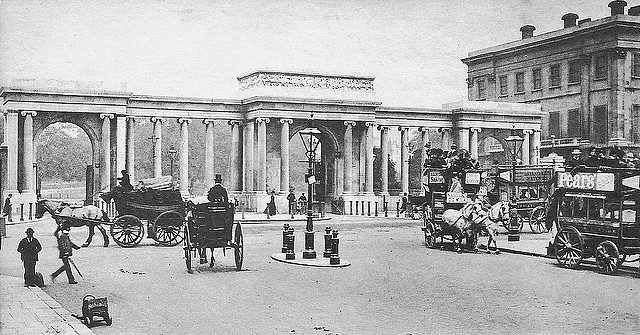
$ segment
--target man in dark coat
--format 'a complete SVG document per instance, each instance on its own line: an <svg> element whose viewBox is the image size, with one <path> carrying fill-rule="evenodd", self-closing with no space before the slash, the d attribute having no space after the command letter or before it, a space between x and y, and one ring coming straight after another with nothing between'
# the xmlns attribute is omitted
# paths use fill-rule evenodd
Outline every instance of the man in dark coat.
<svg viewBox="0 0 640 335"><path fill-rule="evenodd" d="M20 242L17 251L21 254L21 258L25 270L24 275L24 286L36 286L36 282L35 278L36 276L35 267L38 260L38 254L42 249L41 245L37 239L33 237L34 231L31 227L26 230L27 237L23 238Z"/></svg>
<svg viewBox="0 0 640 335"><path fill-rule="evenodd" d="M58 270L51 274L51 281L53 282L58 275L65 271L69 282L69 284L77 284L74 277L70 267L70 261L69 259L72 255L72 249L80 249L80 247L76 245L72 242L69 237L69 232L68 228L61 231L63 232L58 236L58 240L59 258L62 260L63 264Z"/></svg>
<svg viewBox="0 0 640 335"><path fill-rule="evenodd" d="M267 219L270 219L270 217L276 214L275 194L275 190L274 192L272 189L270 197L270 201L267 205L263 213L266 214L267 214Z"/></svg>
<svg viewBox="0 0 640 335"><path fill-rule="evenodd" d="M121 173L122 173L122 177L118 177L117 179L120 180L120 185L125 191L129 191L133 190L133 186L130 181L130 177L127 171L128 170L122 170Z"/></svg>
<svg viewBox="0 0 640 335"><path fill-rule="evenodd" d="M222 178L220 174L216 174L214 181L214 186L209 189L207 197L210 202L214 203L228 203L228 195L226 189L221 185L222 181Z"/></svg>
<svg viewBox="0 0 640 335"><path fill-rule="evenodd" d="M10 194L9 193L4 203L3 210L3 215L8 217L7 218L8 222L12 222L12 208L11 201L12 195Z"/></svg>

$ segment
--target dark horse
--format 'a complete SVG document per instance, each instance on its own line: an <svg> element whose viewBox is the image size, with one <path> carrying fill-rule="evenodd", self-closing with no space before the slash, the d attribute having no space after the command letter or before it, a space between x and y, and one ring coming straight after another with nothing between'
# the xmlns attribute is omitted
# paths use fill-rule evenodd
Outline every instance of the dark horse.
<svg viewBox="0 0 640 335"><path fill-rule="evenodd" d="M102 234L104 242L103 246L108 247L109 243L109 239L106 231L99 222L110 222L106 212L101 210L97 207L92 205L85 206L73 209L67 204L63 203L54 210L52 207L47 204L47 200L38 200L38 203L44 211L49 212L56 221L57 225L56 231L54 233L55 237L62 230L66 228L88 226L89 230L89 234L87 240L82 246L85 247L89 246L95 233L95 226L99 229Z"/></svg>

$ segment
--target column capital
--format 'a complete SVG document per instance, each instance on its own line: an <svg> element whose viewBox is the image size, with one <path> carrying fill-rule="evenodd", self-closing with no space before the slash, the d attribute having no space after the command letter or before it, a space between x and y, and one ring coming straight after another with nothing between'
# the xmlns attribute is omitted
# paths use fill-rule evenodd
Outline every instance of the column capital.
<svg viewBox="0 0 640 335"><path fill-rule="evenodd" d="M541 129L533 129L533 132L536 133L541 133Z"/></svg>
<svg viewBox="0 0 640 335"><path fill-rule="evenodd" d="M102 113L101 115L100 113L100 118L103 119L109 118L110 119L114 119L116 115L107 113Z"/></svg>
<svg viewBox="0 0 640 335"><path fill-rule="evenodd" d="M30 116L34 117L38 114L37 113L36 111L22 111L19 113L23 116L32 115Z"/></svg>
<svg viewBox="0 0 640 335"><path fill-rule="evenodd" d="M130 121L135 123L135 119L137 119L133 116L127 116L125 117L127 121Z"/></svg>
<svg viewBox="0 0 640 335"><path fill-rule="evenodd" d="M3 111L3 115L11 114L16 113L14 114L19 114L20 112L19 110L7 109Z"/></svg>
<svg viewBox="0 0 640 335"><path fill-rule="evenodd" d="M374 122L366 122L365 125L367 127L375 127L376 125L376 123Z"/></svg>
<svg viewBox="0 0 640 335"><path fill-rule="evenodd" d="M407 126L398 126L398 130L401 131L407 131L411 128Z"/></svg>
<svg viewBox="0 0 640 335"><path fill-rule="evenodd" d="M530 129L524 129L522 130L523 134L528 135L533 134L534 130Z"/></svg>
<svg viewBox="0 0 640 335"><path fill-rule="evenodd" d="M386 125L378 125L377 129L381 131L385 130L383 131L388 131L390 128L390 126Z"/></svg>
<svg viewBox="0 0 640 335"><path fill-rule="evenodd" d="M181 123L179 124L186 123L188 125L191 121L190 119L184 118L178 118L177 121L177 123Z"/></svg>
<svg viewBox="0 0 640 335"><path fill-rule="evenodd" d="M165 121L165 118L157 117L151 117L150 120L153 123L159 122L162 123Z"/></svg>
<svg viewBox="0 0 640 335"><path fill-rule="evenodd" d="M286 124L285 123L291 124L293 123L293 119L281 119L278 121L282 124Z"/></svg>
<svg viewBox="0 0 640 335"><path fill-rule="evenodd" d="M210 122L213 126L215 124L215 120L213 119L203 119L202 122L203 124L208 125Z"/></svg>
<svg viewBox="0 0 640 335"><path fill-rule="evenodd" d="M482 129L478 127L474 127L470 128L471 133L472 132L476 132L478 133L482 131Z"/></svg>
<svg viewBox="0 0 640 335"><path fill-rule="evenodd" d="M242 121L238 120L229 120L227 121L228 125L235 126L233 125L238 126L242 125Z"/></svg>
<svg viewBox="0 0 640 335"><path fill-rule="evenodd" d="M344 121L343 124L347 127L354 127L356 124L356 122L354 121Z"/></svg>
<svg viewBox="0 0 640 335"><path fill-rule="evenodd" d="M422 127L418 127L418 131L421 132L430 132L430 128L421 126Z"/></svg>
<svg viewBox="0 0 640 335"><path fill-rule="evenodd" d="M270 123L270 119L268 118L262 118L260 117L255 119L255 120L257 123L261 123L264 122L266 125L266 123Z"/></svg>
<svg viewBox="0 0 640 335"><path fill-rule="evenodd" d="M439 127L438 132L444 133L446 132L450 132L453 130L450 128L440 128Z"/></svg>

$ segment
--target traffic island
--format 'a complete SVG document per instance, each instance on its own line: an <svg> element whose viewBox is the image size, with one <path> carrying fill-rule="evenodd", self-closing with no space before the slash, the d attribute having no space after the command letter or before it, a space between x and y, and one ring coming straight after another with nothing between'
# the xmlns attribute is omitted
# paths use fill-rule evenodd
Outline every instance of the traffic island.
<svg viewBox="0 0 640 335"><path fill-rule="evenodd" d="M340 263L336 264L330 264L330 258L326 258L322 257L321 258L305 259L302 256L302 252L296 255L295 259L286 259L286 254L282 253L272 254L271 257L272 259L280 262L297 265L316 267L346 267L351 265L351 262L345 260L341 258Z"/></svg>

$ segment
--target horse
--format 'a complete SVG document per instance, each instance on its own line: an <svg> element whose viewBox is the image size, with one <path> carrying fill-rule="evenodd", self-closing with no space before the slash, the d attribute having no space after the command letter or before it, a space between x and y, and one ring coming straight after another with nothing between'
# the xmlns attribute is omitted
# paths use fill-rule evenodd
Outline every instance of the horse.
<svg viewBox="0 0 640 335"><path fill-rule="evenodd" d="M60 217L70 217L80 219L86 219L99 220L103 222L110 222L106 212L93 205L84 206L79 208L71 208L69 204L63 202L54 210L47 204L47 200L39 200L38 202L42 205L44 209L52 215L56 215ZM103 246L108 247L109 243L109 239L105 229L98 223L93 223L96 221L82 220L70 220L62 218L56 219L57 227L53 235L57 237L61 230L66 228L88 226L89 230L88 238L82 247L88 247L90 244L95 233L95 226L99 229L102 234L104 242Z"/></svg>
<svg viewBox="0 0 640 335"><path fill-rule="evenodd" d="M492 241L495 248L495 253L499 255L499 250L497 246L497 242L495 237L496 233L496 224L504 221L508 222L510 218L509 213L509 204L506 202L499 202L491 206L491 208L487 210L481 206L478 214L478 218L474 223L473 230L476 237L479 232L485 232L488 236L487 248L486 252L490 254L490 247ZM478 251L477 238L476 239L476 244L473 250Z"/></svg>
<svg viewBox="0 0 640 335"><path fill-rule="evenodd" d="M469 234L475 226L482 208L480 204L475 202L467 202L460 210L450 209L445 210L442 216L444 223L451 227L453 232L452 238L455 244L457 240L457 245L455 245L456 251L460 253L462 250L460 246L462 242L462 238L466 236L468 238L475 235Z"/></svg>

